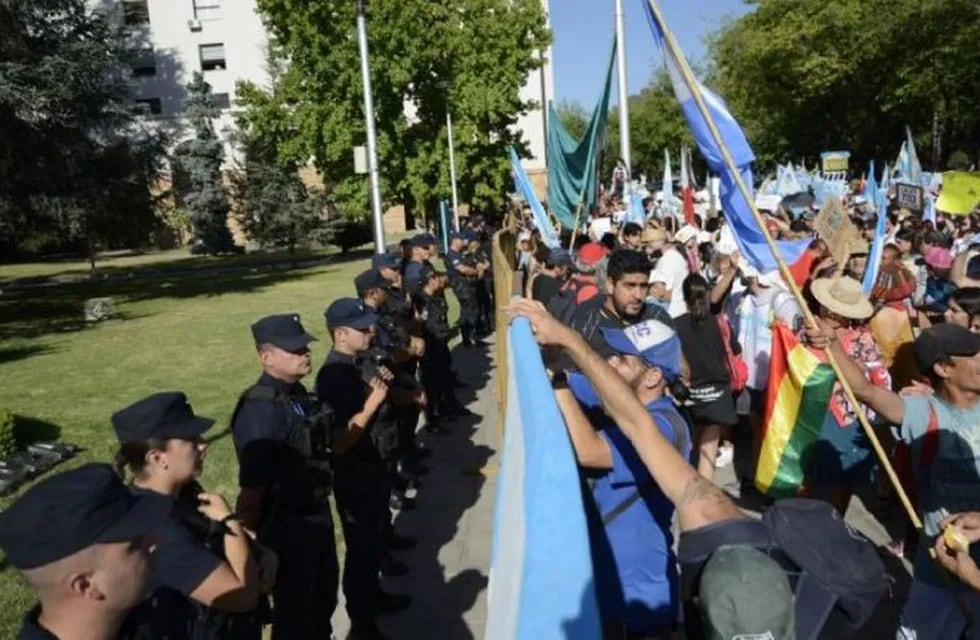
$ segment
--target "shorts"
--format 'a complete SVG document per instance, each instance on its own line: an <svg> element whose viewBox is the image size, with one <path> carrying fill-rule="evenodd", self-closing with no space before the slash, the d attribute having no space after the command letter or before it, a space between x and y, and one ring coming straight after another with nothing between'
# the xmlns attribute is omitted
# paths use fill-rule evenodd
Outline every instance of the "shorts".
<svg viewBox="0 0 980 640"><path fill-rule="evenodd" d="M686 406L691 420L695 424L716 424L722 426L734 426L738 424L738 417L735 411L735 404L731 392L726 386L718 385L704 385L690 389L690 397Z"/></svg>
<svg viewBox="0 0 980 640"><path fill-rule="evenodd" d="M737 416L746 416L753 414L764 417L767 391L753 389L746 387L737 397L735 403Z"/></svg>

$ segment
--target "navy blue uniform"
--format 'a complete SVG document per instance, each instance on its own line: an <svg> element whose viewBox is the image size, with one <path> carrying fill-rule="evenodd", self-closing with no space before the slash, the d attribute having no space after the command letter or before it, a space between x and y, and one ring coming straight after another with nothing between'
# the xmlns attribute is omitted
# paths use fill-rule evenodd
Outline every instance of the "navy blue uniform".
<svg viewBox="0 0 980 640"><path fill-rule="evenodd" d="M41 610L38 604L26 615L21 627L17 636L17 640L59 640L56 636L40 626L38 620Z"/></svg>
<svg viewBox="0 0 980 640"><path fill-rule="evenodd" d="M309 395L301 383L287 384L263 373L256 384L276 390L276 400L243 399L233 419L232 432L239 463L239 486L244 489L264 489L266 499L259 529L259 539L278 555L279 567L273 591L274 607L272 635L274 640L287 640L293 638L328 638L332 632L330 620L337 602L338 569L332 519L328 503L319 496L322 492L307 463L310 454L305 426L305 417L311 409Z"/></svg>
<svg viewBox="0 0 980 640"><path fill-rule="evenodd" d="M452 288L460 304L460 314L459 323L461 336L464 344L469 344L474 336L479 313L478 307L475 275L465 275L459 272L459 267L475 267L476 263L471 254L450 250L446 255L447 274Z"/></svg>
<svg viewBox="0 0 980 640"><path fill-rule="evenodd" d="M378 575L384 552L383 540L390 518L385 466L372 441L370 433L382 412L390 412L390 405L385 403L369 424L361 425L368 432L348 450L336 456L334 492L346 543L343 578L343 586L348 614L354 626L370 623L374 618L381 591ZM317 375L316 388L318 397L333 408L333 423L337 430L345 431L352 418L361 411L369 391L354 357L331 350Z"/></svg>

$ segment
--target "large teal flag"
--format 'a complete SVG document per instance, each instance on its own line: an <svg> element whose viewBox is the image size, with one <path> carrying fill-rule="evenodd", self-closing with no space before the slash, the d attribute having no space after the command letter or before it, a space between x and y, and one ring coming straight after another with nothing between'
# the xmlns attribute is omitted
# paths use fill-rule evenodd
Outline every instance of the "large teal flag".
<svg viewBox="0 0 980 640"><path fill-rule="evenodd" d="M568 132L562 123L553 104L549 104L547 157L549 177L548 188L548 205L562 226L571 230L575 225L577 212L581 211L578 223L582 223L597 201L598 173L598 155L604 143L611 84L615 60L616 45L614 41L606 73L603 90L582 139L578 140Z"/></svg>

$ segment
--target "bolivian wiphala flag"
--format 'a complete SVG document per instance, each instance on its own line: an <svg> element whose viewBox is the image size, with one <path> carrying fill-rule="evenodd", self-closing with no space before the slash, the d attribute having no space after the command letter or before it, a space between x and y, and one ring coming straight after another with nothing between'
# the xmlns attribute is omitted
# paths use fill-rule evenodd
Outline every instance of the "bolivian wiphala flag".
<svg viewBox="0 0 980 640"><path fill-rule="evenodd" d="M773 326L773 340L761 448L755 478L756 487L762 492L775 497L795 496L803 482L807 455L818 438L829 408L829 401L836 378L832 368L799 342L792 331L777 321Z"/></svg>

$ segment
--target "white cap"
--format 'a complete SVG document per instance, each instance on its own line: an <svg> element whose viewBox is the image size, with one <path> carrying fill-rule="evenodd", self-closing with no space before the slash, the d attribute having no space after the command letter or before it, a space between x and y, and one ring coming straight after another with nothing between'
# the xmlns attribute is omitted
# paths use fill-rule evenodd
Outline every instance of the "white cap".
<svg viewBox="0 0 980 640"><path fill-rule="evenodd" d="M531 233L527 231L523 231L518 234L518 241L520 242L525 241L529 241L531 238Z"/></svg>
<svg viewBox="0 0 980 640"><path fill-rule="evenodd" d="M665 284L665 285L670 282L670 277L666 275L663 271L658 269L654 269L650 274L648 284L653 284L657 282L661 282Z"/></svg>
<svg viewBox="0 0 980 640"><path fill-rule="evenodd" d="M675 235L675 241L685 244L693 238L697 238L700 230L692 225L684 225L679 229Z"/></svg>
<svg viewBox="0 0 980 640"><path fill-rule="evenodd" d="M730 228L726 225L721 230L719 234L719 239L716 245L716 252L725 255L730 255L739 250Z"/></svg>
<svg viewBox="0 0 980 640"><path fill-rule="evenodd" d="M702 231L698 233L697 238L698 244L709 243L713 242L713 236L710 232L706 231Z"/></svg>

